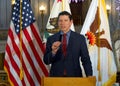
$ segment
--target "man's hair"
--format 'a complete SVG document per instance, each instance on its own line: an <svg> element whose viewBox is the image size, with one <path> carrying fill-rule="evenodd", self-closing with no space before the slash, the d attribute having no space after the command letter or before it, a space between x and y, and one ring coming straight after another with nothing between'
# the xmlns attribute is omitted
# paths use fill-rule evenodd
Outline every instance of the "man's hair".
<svg viewBox="0 0 120 86"><path fill-rule="evenodd" d="M65 11L63 11L59 13L58 18L58 20L60 16L64 15L68 16L70 20L73 20L72 16L69 12Z"/></svg>

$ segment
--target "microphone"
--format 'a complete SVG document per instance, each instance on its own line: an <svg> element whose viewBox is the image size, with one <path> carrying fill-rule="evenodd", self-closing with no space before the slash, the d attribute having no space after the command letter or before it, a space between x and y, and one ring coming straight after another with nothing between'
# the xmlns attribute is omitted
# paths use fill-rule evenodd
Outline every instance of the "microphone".
<svg viewBox="0 0 120 86"><path fill-rule="evenodd" d="M61 43L62 39L62 35L60 35L59 38L58 42L59 40Z"/></svg>

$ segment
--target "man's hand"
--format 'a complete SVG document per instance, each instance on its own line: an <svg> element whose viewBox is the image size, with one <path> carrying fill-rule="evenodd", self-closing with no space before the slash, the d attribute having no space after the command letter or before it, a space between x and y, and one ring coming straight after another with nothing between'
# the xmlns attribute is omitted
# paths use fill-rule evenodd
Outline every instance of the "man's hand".
<svg viewBox="0 0 120 86"><path fill-rule="evenodd" d="M52 46L52 53L55 54L56 54L56 53L58 50L61 43L60 41L57 41L53 43Z"/></svg>

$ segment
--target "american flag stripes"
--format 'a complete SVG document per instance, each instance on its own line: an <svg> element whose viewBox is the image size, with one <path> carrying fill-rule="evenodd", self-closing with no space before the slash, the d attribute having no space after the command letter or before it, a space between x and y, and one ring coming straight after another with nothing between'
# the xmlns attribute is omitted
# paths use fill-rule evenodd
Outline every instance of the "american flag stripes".
<svg viewBox="0 0 120 86"><path fill-rule="evenodd" d="M20 0L16 0L16 2L13 9L11 22L10 27L8 33L8 37L7 41L5 54L4 67L6 72L7 72L9 80L12 86L40 86L41 84L41 80L42 76L48 76L48 72L47 68L44 64L42 59L43 57L44 50L45 50L40 37L37 25L36 24L34 16L29 3L29 0L22 0L22 8L20 8ZM20 17L22 17L22 40L20 40ZM22 67L23 77L21 81L20 76L20 75L21 65L22 63ZM22 15L20 15L20 9L22 9ZM21 61L20 55L22 52L22 59ZM20 41L22 44L22 46L20 46ZM21 52L20 47L22 47L22 51Z"/></svg>

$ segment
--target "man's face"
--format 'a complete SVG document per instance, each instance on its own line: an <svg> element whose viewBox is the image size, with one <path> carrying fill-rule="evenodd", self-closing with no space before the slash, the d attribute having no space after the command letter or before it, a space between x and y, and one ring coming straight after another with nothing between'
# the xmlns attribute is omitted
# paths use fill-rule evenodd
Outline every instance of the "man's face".
<svg viewBox="0 0 120 86"><path fill-rule="evenodd" d="M59 28L65 33L69 31L70 29L70 27L73 22L72 19L71 21L67 15L61 15L60 17L59 15L58 24Z"/></svg>

